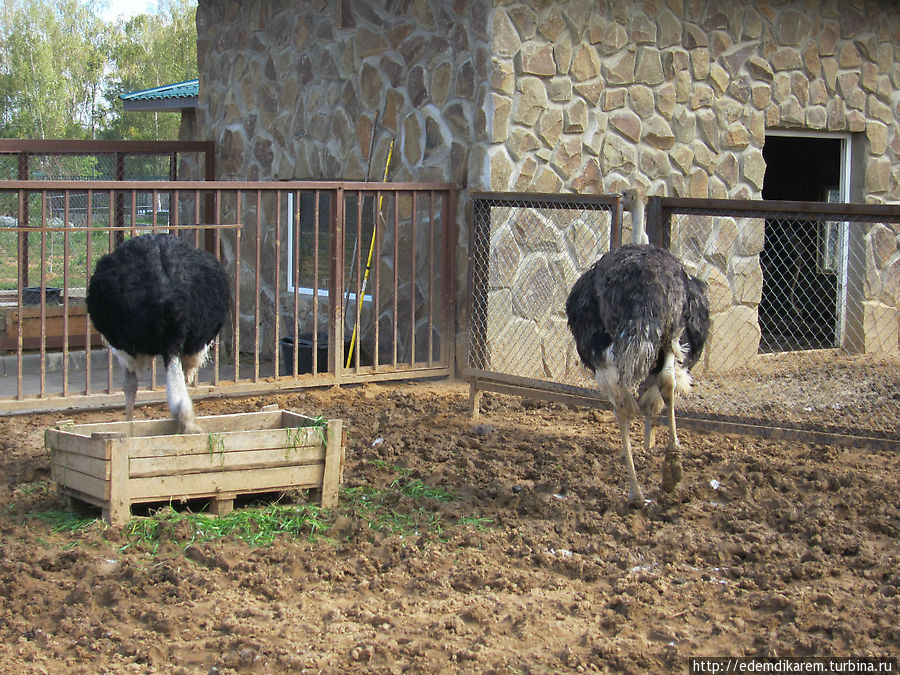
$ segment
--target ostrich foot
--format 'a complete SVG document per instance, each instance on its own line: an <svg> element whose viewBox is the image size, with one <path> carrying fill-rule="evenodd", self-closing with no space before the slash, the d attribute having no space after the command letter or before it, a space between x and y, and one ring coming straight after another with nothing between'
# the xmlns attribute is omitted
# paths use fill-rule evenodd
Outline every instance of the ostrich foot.
<svg viewBox="0 0 900 675"><path fill-rule="evenodd" d="M662 489L667 492L672 492L683 477L683 468L681 463L680 454L677 449L669 449L666 454L662 469Z"/></svg>
<svg viewBox="0 0 900 675"><path fill-rule="evenodd" d="M180 423L181 433L186 434L204 433L202 428L193 420L191 420Z"/></svg>
<svg viewBox="0 0 900 675"><path fill-rule="evenodd" d="M635 484L630 487L629 491L628 502L630 506L637 508L642 508L646 502L642 491L639 485Z"/></svg>

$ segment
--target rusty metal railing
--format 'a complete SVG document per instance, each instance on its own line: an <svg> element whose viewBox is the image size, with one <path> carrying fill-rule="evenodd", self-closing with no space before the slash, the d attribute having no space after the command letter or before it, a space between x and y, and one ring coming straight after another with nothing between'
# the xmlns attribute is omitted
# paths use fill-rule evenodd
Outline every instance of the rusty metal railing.
<svg viewBox="0 0 900 675"><path fill-rule="evenodd" d="M103 352L97 335L90 331L83 304L84 291L97 258L126 238L150 231L176 231L218 254L233 281L234 312L209 365L202 369L194 396L262 392L316 385L450 375L453 368L455 321L453 295L456 192L447 184L306 182L116 181L0 181L0 297L0 332L0 410L22 410L119 402L117 364ZM138 401L163 400L164 392L154 370L143 381ZM22 285L22 260L29 263L32 286Z"/></svg>

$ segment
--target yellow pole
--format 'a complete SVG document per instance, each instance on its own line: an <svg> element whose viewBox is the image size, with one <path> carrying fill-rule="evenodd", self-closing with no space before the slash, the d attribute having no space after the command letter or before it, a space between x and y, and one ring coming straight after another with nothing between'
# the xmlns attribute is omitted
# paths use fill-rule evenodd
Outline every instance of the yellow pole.
<svg viewBox="0 0 900 675"><path fill-rule="evenodd" d="M384 195L380 195L379 198L376 212L373 219L373 230L365 269L361 288L357 298L357 313L356 311L357 320L352 334L350 346L347 356L345 368L350 368L355 347L361 312L361 304L364 297L368 278L370 272L376 236L377 221L381 210ZM383 182L386 182L394 144L393 137L390 141L383 178Z"/></svg>

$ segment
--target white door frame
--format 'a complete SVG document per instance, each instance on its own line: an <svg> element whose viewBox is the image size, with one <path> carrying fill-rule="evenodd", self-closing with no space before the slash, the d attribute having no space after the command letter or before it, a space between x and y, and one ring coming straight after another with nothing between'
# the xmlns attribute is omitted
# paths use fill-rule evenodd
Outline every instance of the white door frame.
<svg viewBox="0 0 900 675"><path fill-rule="evenodd" d="M766 131L766 136L794 138L815 138L841 141L841 147L839 197L839 203L850 203L851 177L852 134L848 132L827 132L804 130L793 130L771 129ZM836 340L838 347L844 344L846 324L847 295L849 267L848 245L849 239L849 223L845 221L835 224L839 227L838 246L838 258L840 265L837 275Z"/></svg>

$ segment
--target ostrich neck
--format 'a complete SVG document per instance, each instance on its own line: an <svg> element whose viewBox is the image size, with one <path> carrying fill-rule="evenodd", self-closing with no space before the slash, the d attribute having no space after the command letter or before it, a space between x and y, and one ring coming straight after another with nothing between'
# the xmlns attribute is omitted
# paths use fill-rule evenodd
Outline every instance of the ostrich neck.
<svg viewBox="0 0 900 675"><path fill-rule="evenodd" d="M649 240L646 233L644 217L644 202L636 201L631 210L632 218L632 243L637 244L648 244Z"/></svg>

